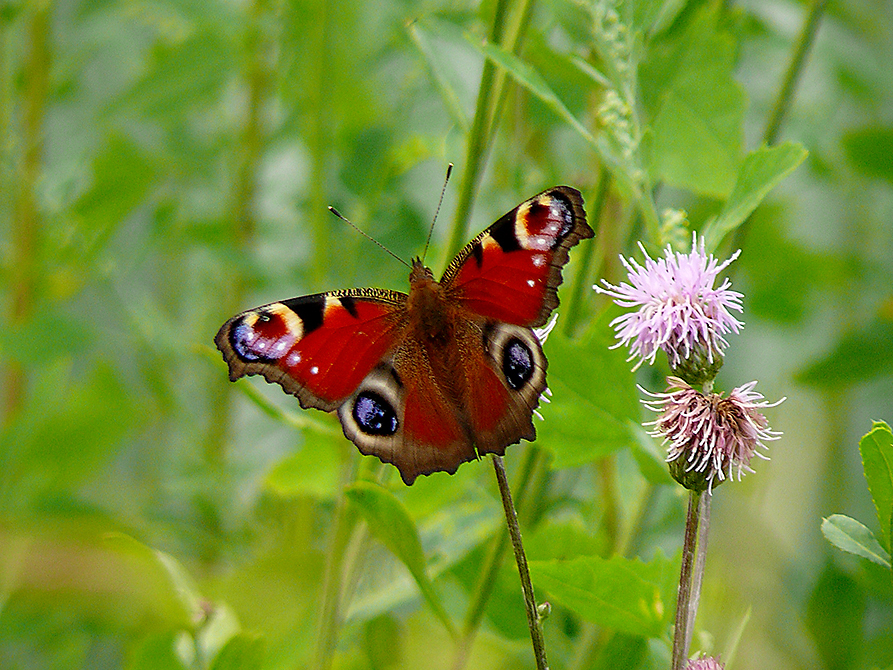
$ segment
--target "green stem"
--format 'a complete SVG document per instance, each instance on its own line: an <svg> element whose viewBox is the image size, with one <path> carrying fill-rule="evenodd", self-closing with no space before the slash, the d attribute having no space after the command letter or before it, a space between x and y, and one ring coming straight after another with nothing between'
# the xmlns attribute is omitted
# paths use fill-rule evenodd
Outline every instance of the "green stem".
<svg viewBox="0 0 893 670"><path fill-rule="evenodd" d="M264 17L269 10L268 0L255 0L250 7L244 40L248 63L244 74L248 95L248 106L236 150L231 216L229 223L229 236L238 254L248 254L255 237L257 226L255 203L257 188L257 169L262 156L264 141L261 119L262 106L269 89L270 73L267 58L273 47L271 40L263 31ZM226 436L229 431L232 397L230 385L216 384L211 389L209 403L211 414L203 447L205 462L214 467L221 465L225 457ZM222 309L225 314L233 314L244 308L243 302L245 290L244 278L234 278L223 293Z"/></svg>
<svg viewBox="0 0 893 670"><path fill-rule="evenodd" d="M328 200L329 196L328 154L331 141L332 111L330 103L333 78L337 76L338 68L334 67L332 50L333 18L347 13L337 0L315 3L315 23L306 33L308 40L312 42L310 52L316 56L311 63L312 68L308 78L310 97L308 105L312 115L308 142L311 159L311 169L309 183L309 210L307 214L313 236L313 254L311 277L315 285L324 281L331 263L330 242L332 235L331 216L326 208L331 204Z"/></svg>
<svg viewBox="0 0 893 670"><path fill-rule="evenodd" d="M16 199L11 241L11 294L9 318L12 326L26 322L33 312L37 293L38 263L38 250L42 233L36 191L43 167L44 141L44 123L46 111L51 57L49 38L52 3L46 0L31 3L31 13L28 19L23 78L24 90L22 121L23 155ZM3 371L5 392L2 423L10 422L22 405L26 388L24 372L17 362L11 360Z"/></svg>
<svg viewBox="0 0 893 670"><path fill-rule="evenodd" d="M678 586L672 661L671 670L683 670L687 658L690 635L688 624L692 617L690 611L692 604L692 578L698 532L701 493L694 491L690 492L683 544L679 588Z"/></svg>
<svg viewBox="0 0 893 670"><path fill-rule="evenodd" d="M803 70L806 58L814 42L828 0L812 0L807 17L802 27L792 56L777 96L764 133L763 142L767 145L771 145L776 142L784 119L791 105L795 89Z"/></svg>
<svg viewBox="0 0 893 670"><path fill-rule="evenodd" d="M357 524L357 516L351 508L342 487L333 516L319 603L319 613L315 653L311 666L312 670L327 670L331 667L339 630L341 626L342 618L341 604L344 591L344 575L346 551L354 535ZM344 484L356 478L352 460L346 459L344 466Z"/></svg>
<svg viewBox="0 0 893 670"><path fill-rule="evenodd" d="M474 118L466 145L466 155L459 187L457 204L445 257L451 258L461 249L467 236L468 221L487 156L487 148L498 124L499 113L505 100L506 76L488 59L484 60ZM531 0L525 0L519 9L518 20L506 37L507 14L511 0L497 0L489 41L515 54L520 47L524 30L528 24L531 11Z"/></svg>
<svg viewBox="0 0 893 670"><path fill-rule="evenodd" d="M596 249L603 250L601 246L590 242L584 244L581 253L567 305L564 323L564 333L569 337L573 335L581 317L584 291L589 289L590 277L597 275L604 257L595 255ZM610 181L607 170L602 170L595 190L596 194L591 206L591 210L588 214L589 223L599 236L601 230L600 223L606 200Z"/></svg>
<svg viewBox="0 0 893 670"><path fill-rule="evenodd" d="M763 144L768 145L776 144L782 125L792 104L795 90L805 65L807 57L814 43L828 0L812 0L807 15L800 32L789 63L771 111L763 135ZM750 226L751 216L735 231L731 247L742 249Z"/></svg>
<svg viewBox="0 0 893 670"><path fill-rule="evenodd" d="M512 501L511 492L507 481L503 459L499 456L493 456L493 462L508 527L517 564L524 597L526 614L536 663L538 670L548 670L543 633L531 582L516 512Z"/></svg>
<svg viewBox="0 0 893 670"><path fill-rule="evenodd" d="M495 536L479 572L479 578L471 598L466 615L462 633L457 645L452 669L461 670L465 667L471 647L481 623L488 602L495 586L497 574L502 565L508 545L509 536L507 532L499 532ZM518 493L518 508L523 509L529 493L532 474L536 467L539 450L531 444L524 452L520 466L515 489Z"/></svg>
<svg viewBox="0 0 893 670"><path fill-rule="evenodd" d="M708 540L712 495L701 495L700 506L700 521L698 529L697 548L693 573L691 601L687 624L687 637L684 648L689 649L694 628L694 623L698 608L706 560L706 552Z"/></svg>

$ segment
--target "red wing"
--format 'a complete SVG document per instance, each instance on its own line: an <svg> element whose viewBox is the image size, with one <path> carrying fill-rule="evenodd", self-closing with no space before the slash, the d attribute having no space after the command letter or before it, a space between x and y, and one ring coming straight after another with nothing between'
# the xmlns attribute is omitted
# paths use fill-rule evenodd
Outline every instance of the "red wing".
<svg viewBox="0 0 893 670"><path fill-rule="evenodd" d="M449 265L441 281L451 296L475 314L500 321L527 327L539 326L545 323L552 310L558 305L557 288L562 281L561 270L568 260L568 252L579 240L593 237L594 233L587 223L580 192L567 186L557 186L526 201L502 217L468 244Z"/></svg>
<svg viewBox="0 0 893 670"><path fill-rule="evenodd" d="M280 384L284 390L298 397L302 407L313 407L331 412L351 395L369 373L395 346L404 321L406 296L398 292L373 289L353 289L306 296L266 305L237 315L224 324L214 340L229 366L231 381L246 375L261 374L268 382Z"/></svg>

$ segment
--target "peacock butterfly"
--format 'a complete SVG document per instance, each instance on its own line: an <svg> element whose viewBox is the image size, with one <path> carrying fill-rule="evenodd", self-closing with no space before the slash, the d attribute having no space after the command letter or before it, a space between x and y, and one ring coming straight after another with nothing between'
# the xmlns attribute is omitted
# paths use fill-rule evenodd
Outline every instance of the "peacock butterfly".
<svg viewBox="0 0 893 670"><path fill-rule="evenodd" d="M542 326L559 303L556 292L571 247L594 234L587 222L579 190L557 185L522 203L473 239L450 263L439 283L418 258L412 260L409 294L374 288L336 290L268 304L234 316L221 327L214 340L229 367L230 380L257 373L299 399L301 407L337 412L345 435L365 454L396 465L405 484L437 471L455 472L460 464L488 453L503 455L507 445L536 439L532 416L546 387L546 359L532 327Z"/></svg>

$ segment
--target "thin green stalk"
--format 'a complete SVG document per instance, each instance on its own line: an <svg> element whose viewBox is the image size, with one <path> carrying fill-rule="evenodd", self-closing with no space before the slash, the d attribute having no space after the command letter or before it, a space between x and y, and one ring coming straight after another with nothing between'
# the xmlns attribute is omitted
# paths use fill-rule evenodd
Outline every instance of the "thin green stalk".
<svg viewBox="0 0 893 670"><path fill-rule="evenodd" d="M263 32L264 16L269 10L269 0L255 0L249 9L248 23L246 27L245 42L248 64L244 75L248 94L248 107L236 149L236 161L231 211L232 215L229 221L229 235L238 254L247 254L256 234L257 223L255 211L258 166L262 156L264 140L261 118L263 102L268 93L271 76L267 59L273 47L271 38ZM210 418L203 449L206 462L213 467L219 466L225 458L226 435L229 431L232 397L229 385L217 384L210 389ZM223 292L223 312L227 314L235 313L244 308L243 300L245 291L243 278L237 276Z"/></svg>
<svg viewBox="0 0 893 670"><path fill-rule="evenodd" d="M767 145L771 145L776 142L783 122L792 102L795 89L803 70L806 58L813 45L827 4L827 0L812 0L806 19L802 27L788 67L778 93L763 136L763 142Z"/></svg>
<svg viewBox="0 0 893 670"><path fill-rule="evenodd" d="M516 512L512 501L511 492L507 481L503 459L499 456L493 456L494 468L502 500L508 528L511 539L523 591L527 618L536 664L538 670L548 670L543 633L531 582Z"/></svg>
<svg viewBox="0 0 893 670"><path fill-rule="evenodd" d="M37 290L38 266L38 250L42 233L36 191L43 167L44 129L51 59L50 42L50 17L53 4L47 0L30 3L31 10L28 18L23 77L24 87L24 98L22 102L22 138L23 152L11 236L11 292L9 323L14 326L28 320L34 309ZM26 389L24 373L16 361L9 361L3 373L5 393L3 411L3 423L10 421L21 407Z"/></svg>
<svg viewBox="0 0 893 670"><path fill-rule="evenodd" d="M692 579L698 533L701 492L690 491L683 545L679 587L678 586L672 661L671 670L683 670L687 658L690 635L688 625L692 603Z"/></svg>
<svg viewBox="0 0 893 670"><path fill-rule="evenodd" d="M763 142L767 145L775 144L779 136L783 123L792 104L796 87L805 66L806 59L814 43L828 0L812 0L806 17L793 50L792 56L778 91L763 134ZM749 217L735 232L731 248L742 248L749 230L751 217Z"/></svg>
<svg viewBox="0 0 893 670"><path fill-rule="evenodd" d="M341 606L344 590L344 575L346 551L353 537L358 522L357 515L350 507L342 486L335 508L326 555L324 575L320 593L317 626L316 646L311 666L311 670L327 670L331 667L336 644L343 617ZM343 469L344 473L343 484L355 480L356 474L353 460L346 458Z"/></svg>
<svg viewBox="0 0 893 670"><path fill-rule="evenodd" d="M309 197L308 217L313 237L313 256L311 274L314 283L320 283L325 279L331 262L330 241L332 236L331 217L328 211L329 153L332 134L332 111L330 103L333 77L337 76L338 68L333 67L333 48L332 39L334 19L347 10L337 0L315 3L315 20L306 34L312 45L308 51L313 55L309 80L310 99L307 104L311 115L308 145L311 161L311 169L308 187Z"/></svg>
<svg viewBox="0 0 893 670"><path fill-rule="evenodd" d="M693 573L691 603L687 624L687 637L684 648L689 649L694 628L694 623L698 608L705 567L709 530L712 495L702 495L700 503L700 520L697 539L697 548Z"/></svg>
<svg viewBox="0 0 893 670"><path fill-rule="evenodd" d="M498 124L499 114L505 100L504 92L507 80L505 74L499 71L490 59L485 59L483 66L475 113L466 144L466 153L459 186L457 204L445 257L452 258L460 249L466 241L468 221L488 153L487 148ZM514 25L514 29L506 31L510 0L497 0L489 42L503 46L507 50L515 54L520 47L523 33L529 21L531 10L531 0L525 0L519 9L518 19Z"/></svg>
<svg viewBox="0 0 893 670"><path fill-rule="evenodd" d="M584 291L589 288L589 278L597 274L603 261L603 257L595 253L596 249L603 250L601 246L590 242L583 244L569 298L567 302L566 313L564 320L564 334L570 337L575 331L581 317ZM599 236L601 229L600 223L606 200L610 181L607 170L602 170L595 191L596 195L591 205L591 209L588 213L589 222Z"/></svg>
<svg viewBox="0 0 893 670"><path fill-rule="evenodd" d="M508 545L509 537L508 532L499 532L494 537L480 570L479 577L468 606L461 636L457 644L452 669L461 670L465 667L471 647L479 629L486 607L496 583L496 576L502 565ZM518 508L522 510L528 497L529 489L539 450L532 444L524 452L517 477L515 489L518 493Z"/></svg>

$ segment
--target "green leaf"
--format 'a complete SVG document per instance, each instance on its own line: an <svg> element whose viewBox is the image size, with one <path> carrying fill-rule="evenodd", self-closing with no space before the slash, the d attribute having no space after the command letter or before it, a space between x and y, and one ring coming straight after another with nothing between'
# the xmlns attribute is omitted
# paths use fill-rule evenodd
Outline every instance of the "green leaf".
<svg viewBox="0 0 893 670"><path fill-rule="evenodd" d="M273 467L264 480L265 487L281 497L300 497L307 496L323 500L333 500L338 489L341 463L341 452L345 447L344 438L308 430L303 432L303 444L299 450L283 459Z"/></svg>
<svg viewBox="0 0 893 670"><path fill-rule="evenodd" d="M426 572L432 580L457 564L477 547L490 540L504 523L501 505L468 478L459 480L444 474L419 479L402 494L406 505L418 519L417 525L428 563ZM359 580L359 584L346 616L353 620L367 620L386 612L391 611L417 597L418 587L402 563L383 547L373 546L369 551L379 553L368 557Z"/></svg>
<svg viewBox="0 0 893 670"><path fill-rule="evenodd" d="M513 54L494 44L488 43L481 44L479 38L469 34L468 41L497 65L507 72L516 82L538 98L549 108L578 132L582 137L595 146L596 142L594 137L589 131L573 114L558 97L547 83L536 70Z"/></svg>
<svg viewBox="0 0 893 670"><path fill-rule="evenodd" d="M261 637L251 634L241 633L230 638L215 658L210 670L258 670L263 667L264 653L264 643Z"/></svg>
<svg viewBox="0 0 893 670"><path fill-rule="evenodd" d="M842 142L848 158L856 170L869 177L880 178L893 183L893 135L893 128L872 126L850 131L843 136Z"/></svg>
<svg viewBox="0 0 893 670"><path fill-rule="evenodd" d="M835 670L843 670L865 666L860 660L865 642L864 635L865 625L866 591L855 579L832 565L828 565L822 572L809 598L803 622L811 633L821 660L819 667Z"/></svg>
<svg viewBox="0 0 893 670"><path fill-rule="evenodd" d="M139 642L125 670L187 670L187 667L177 655L175 649L177 633L172 631L167 631L163 633L150 635Z"/></svg>
<svg viewBox="0 0 893 670"><path fill-rule="evenodd" d="M88 566L77 566L85 580L79 583L80 588L91 590L97 588L93 580L97 578L111 591L117 591L122 603L126 602L137 611L142 609L160 618L173 626L190 629L201 616L201 597L191 578L182 566L173 556L154 549L125 534L114 532L105 534L99 546L105 552L105 557L98 555L94 557L97 562L92 569L106 570L104 575L89 574Z"/></svg>
<svg viewBox="0 0 893 670"><path fill-rule="evenodd" d="M143 202L155 176L155 166L133 142L113 134L104 150L95 159L93 167L94 183L75 203L73 211L82 220L77 232L85 239L79 240L80 252L88 255L103 247L133 209Z"/></svg>
<svg viewBox="0 0 893 670"><path fill-rule="evenodd" d="M539 408L545 420L537 424L540 445L554 456L553 468L572 467L595 460L630 445L634 440L630 427L636 423L640 415L633 374L622 349L608 349L613 343L613 337L604 319L597 322L577 341L570 340L558 332L552 332L545 346L549 357L549 386L552 394L549 402Z"/></svg>
<svg viewBox="0 0 893 670"><path fill-rule="evenodd" d="M666 459L666 451L661 447L656 439L650 435L640 424L630 422L629 429L635 438L631 445L631 451L642 475L649 483L656 485L668 484L672 485L674 481L670 475Z"/></svg>
<svg viewBox="0 0 893 670"><path fill-rule="evenodd" d="M742 125L746 102L742 88L733 78L736 46L730 37L716 28L716 12L704 11L684 32L675 34L664 43L655 43L641 69L641 84L643 100L652 120L651 131L652 172L654 177L675 186L689 189L697 193L722 197L731 192L741 159L743 138Z"/></svg>
<svg viewBox="0 0 893 670"><path fill-rule="evenodd" d="M456 635L455 629L444 608L440 598L426 572L426 563L418 532L406 508L400 500L390 492L377 484L362 481L354 484L345 491L346 495L358 508L367 522L372 533L396 556L402 561L414 578L423 596L431 608L452 635Z"/></svg>
<svg viewBox="0 0 893 670"><path fill-rule="evenodd" d="M891 546L891 514L893 514L893 435L889 426L883 422L875 422L871 431L860 440L859 446L865 475L878 517L882 545L889 550Z"/></svg>
<svg viewBox="0 0 893 670"><path fill-rule="evenodd" d="M870 323L861 330L843 335L830 353L798 373L795 378L798 382L820 388L833 389L873 379L883 375L889 375L893 369L893 322L878 319Z"/></svg>
<svg viewBox="0 0 893 670"><path fill-rule="evenodd" d="M456 70L455 60L446 58L451 52L443 49L439 49L433 44L428 32L420 26L419 22L412 22L408 27L408 31L413 42L425 59L430 70L445 107L451 118L464 133L468 131L470 124L468 116L456 91L462 84L461 78ZM433 33L444 37L446 33L458 34L458 30L449 30L444 22L435 21L430 16L424 25L434 28Z"/></svg>
<svg viewBox="0 0 893 670"><path fill-rule="evenodd" d="M531 576L538 588L544 589L557 602L597 625L634 635L657 637L661 635L672 613L674 598L673 584L678 575L678 562L659 556L647 563L618 556L608 559L595 556L585 556L566 561L530 561Z"/></svg>
<svg viewBox="0 0 893 670"><path fill-rule="evenodd" d="M791 142L786 142L770 148L762 147L748 154L737 175L734 187L721 213L706 225L703 232L708 249L715 249L726 235L740 226L774 187L803 161L808 153L801 145Z"/></svg>
<svg viewBox="0 0 893 670"><path fill-rule="evenodd" d="M825 538L840 550L860 556L889 569L891 565L889 553L880 545L872 532L864 525L852 518L844 515L833 515L823 520L821 528Z"/></svg>

